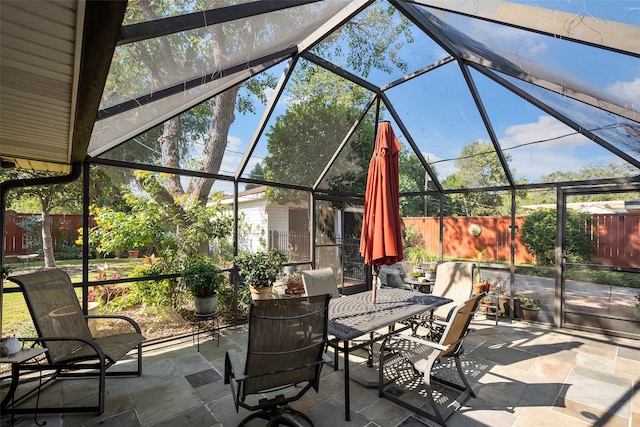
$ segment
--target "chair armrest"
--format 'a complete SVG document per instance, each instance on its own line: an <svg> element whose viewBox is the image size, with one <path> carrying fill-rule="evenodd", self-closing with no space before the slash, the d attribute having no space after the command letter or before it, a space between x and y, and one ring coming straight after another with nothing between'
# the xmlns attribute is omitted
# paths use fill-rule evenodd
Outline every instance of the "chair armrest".
<svg viewBox="0 0 640 427"><path fill-rule="evenodd" d="M434 317L431 321L432 324L440 326L445 327L448 325L448 322L435 318Z"/></svg>
<svg viewBox="0 0 640 427"><path fill-rule="evenodd" d="M141 330L139 326L136 321L129 317L121 315L85 315L86 320L87 319L112 319L123 320L131 324L131 325L135 330L137 333L141 334Z"/></svg>
<svg viewBox="0 0 640 427"><path fill-rule="evenodd" d="M233 349L229 349L231 350L227 350L225 357L225 364L224 383L229 384L232 375L237 381L243 381L245 377L243 366L239 358L238 357L237 352Z"/></svg>
<svg viewBox="0 0 640 427"><path fill-rule="evenodd" d="M40 337L36 338L20 338L20 341L31 342L35 343L40 342L43 346L45 341L76 341L81 342L89 346L95 351L96 355L100 360L101 364L105 364L106 357L103 350L94 340L77 337Z"/></svg>
<svg viewBox="0 0 640 427"><path fill-rule="evenodd" d="M435 342L408 335L396 335L392 337L407 340L433 348L439 350L443 351L448 350L451 346L449 345L445 346Z"/></svg>

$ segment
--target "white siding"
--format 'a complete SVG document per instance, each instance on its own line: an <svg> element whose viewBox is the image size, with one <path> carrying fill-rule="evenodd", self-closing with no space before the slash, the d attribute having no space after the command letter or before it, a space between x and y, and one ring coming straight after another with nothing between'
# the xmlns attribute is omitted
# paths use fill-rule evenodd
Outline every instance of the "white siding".
<svg viewBox="0 0 640 427"><path fill-rule="evenodd" d="M287 243L288 241L287 237L289 232L289 212L288 207L279 205L268 205L268 230L271 235L281 235L284 236L272 242L271 246L281 250L288 251Z"/></svg>
<svg viewBox="0 0 640 427"><path fill-rule="evenodd" d="M267 230L267 215L265 211L266 204L266 200L262 199L257 199L239 203L239 220L241 225L239 229L239 249L244 250L255 251L263 247L262 241L266 242L267 238L266 232Z"/></svg>

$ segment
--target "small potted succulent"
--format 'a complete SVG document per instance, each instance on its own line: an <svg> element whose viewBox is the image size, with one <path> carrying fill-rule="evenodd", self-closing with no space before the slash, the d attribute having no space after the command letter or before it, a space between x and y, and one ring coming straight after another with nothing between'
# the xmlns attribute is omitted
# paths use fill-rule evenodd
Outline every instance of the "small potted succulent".
<svg viewBox="0 0 640 427"><path fill-rule="evenodd" d="M271 248L253 253L245 251L236 256L235 261L239 274L250 287L253 299L270 299L273 284L277 278L282 272L283 266L287 259L286 255L280 250Z"/></svg>
<svg viewBox="0 0 640 427"><path fill-rule="evenodd" d="M199 259L189 262L183 271L180 281L180 286L193 295L196 314L205 315L214 313L217 305L218 289L223 284L224 276L219 268L204 259Z"/></svg>

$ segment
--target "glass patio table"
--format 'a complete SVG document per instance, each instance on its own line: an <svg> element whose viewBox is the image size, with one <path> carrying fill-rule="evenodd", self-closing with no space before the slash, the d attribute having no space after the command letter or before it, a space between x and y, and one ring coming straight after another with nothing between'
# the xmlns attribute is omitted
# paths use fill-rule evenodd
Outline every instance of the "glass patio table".
<svg viewBox="0 0 640 427"><path fill-rule="evenodd" d="M374 342L373 333L382 328L390 326L393 330L393 325L452 301L453 300L424 293L394 288L383 288L377 290L376 304L371 302L372 298L371 291L331 299L329 305L328 333L336 338L336 361L334 369L338 369L337 360L337 355L340 349L343 351L344 363L345 419L350 421L349 368L349 354L350 348L349 341L370 334L371 339L367 342L369 346ZM386 335L382 335L375 340L382 339ZM342 347L338 343L342 341Z"/></svg>

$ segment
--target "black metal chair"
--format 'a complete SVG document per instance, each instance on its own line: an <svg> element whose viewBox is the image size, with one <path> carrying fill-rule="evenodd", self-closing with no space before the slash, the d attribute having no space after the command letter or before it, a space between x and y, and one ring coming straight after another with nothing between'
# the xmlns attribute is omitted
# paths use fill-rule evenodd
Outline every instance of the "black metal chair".
<svg viewBox="0 0 640 427"><path fill-rule="evenodd" d="M455 308L451 314L450 320L446 323L444 331L437 342L412 336L397 334L384 340L381 347L379 366L379 395L392 401L446 427L446 420L471 397L476 397L464 374L460 359L463 352L462 342L470 330L469 325L478 307L479 301L483 295L476 295ZM433 396L434 392L431 384L432 380L437 381L451 388L461 392L446 405L446 410L441 412ZM444 358L453 358L461 384L433 376L434 366ZM431 411L427 411L420 405L411 404L409 399L401 398L402 388L415 389L420 378L424 384L424 394L428 401ZM442 365L438 365L438 369L444 369Z"/></svg>
<svg viewBox="0 0 640 427"><path fill-rule="evenodd" d="M38 412L96 412L100 415L104 410L106 376L140 376L142 372L142 342L145 340L137 323L128 317L115 315L97 316L85 316L81 308L71 280L65 271L58 269L51 269L8 278L20 286L39 338L20 338L25 342L30 342L47 348L46 357L47 363L22 363L17 368L23 371L54 371L45 384L60 378L87 377L98 377L98 400L96 406L67 406L59 408L38 408ZM103 318L125 323L130 332L121 332L98 338L92 336L87 322L87 318ZM106 370L133 350L137 350L137 364L134 370L120 370L113 372ZM13 413L32 412L31 409L14 408ZM31 392L19 397L26 398Z"/></svg>
<svg viewBox="0 0 640 427"><path fill-rule="evenodd" d="M313 426L311 419L302 412L294 410L289 404L299 399L311 388L318 390L321 369L324 363L332 360L326 355L329 294L313 296L253 301L250 309L249 320L249 334L246 358L243 365L235 350L228 350L226 354L224 380L226 384L230 384L237 412L240 406L254 412L241 421L240 426L255 418L269 420L269 426L280 424L294 426L300 425L297 421L284 413L289 413L300 417ZM249 403L247 397L251 395L268 395L259 399L256 403Z"/></svg>

